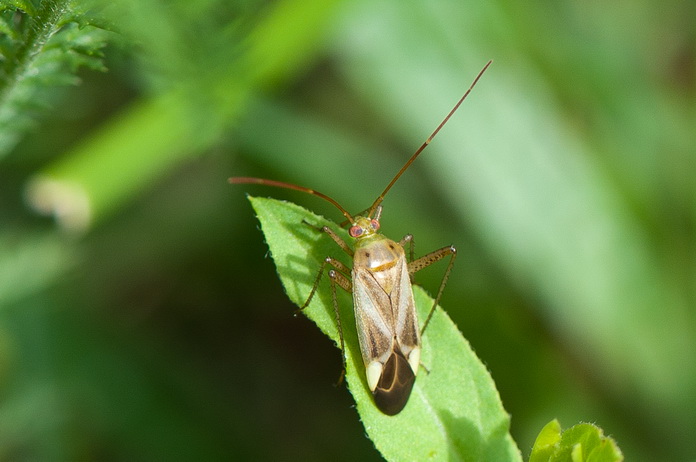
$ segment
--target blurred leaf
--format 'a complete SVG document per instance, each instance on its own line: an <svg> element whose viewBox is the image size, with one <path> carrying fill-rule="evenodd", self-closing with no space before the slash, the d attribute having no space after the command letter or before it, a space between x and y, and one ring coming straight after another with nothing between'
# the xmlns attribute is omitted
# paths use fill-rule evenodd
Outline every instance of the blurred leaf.
<svg viewBox="0 0 696 462"><path fill-rule="evenodd" d="M529 462L545 462L549 461L561 439L561 426L557 419L554 419L542 428L534 444L529 460Z"/></svg>
<svg viewBox="0 0 696 462"><path fill-rule="evenodd" d="M0 235L0 294L0 309L11 304L28 295L45 288L56 282L58 278L74 265L75 259L74 248L58 236L46 235L38 233L32 234L23 233L20 237L17 232L3 231Z"/></svg>
<svg viewBox="0 0 696 462"><path fill-rule="evenodd" d="M612 438L604 436L601 428L591 424L578 424L562 432L558 420L553 420L546 425L539 434L530 456L530 462L618 462L623 461L623 456L616 443Z"/></svg>
<svg viewBox="0 0 696 462"><path fill-rule="evenodd" d="M365 384L364 369L354 327L354 317L346 302L346 297L341 297L341 312L347 359L347 384L356 401L361 420L368 434L384 457L389 460L521 460L520 453L509 435L509 416L504 410L495 386L486 368L475 355L467 342L446 314L439 307L424 335L422 361L430 372L420 373L407 407L397 416L386 416L377 409ZM281 279L291 300L300 307L312 288L316 272L325 256L338 253L335 244L311 227L302 224L303 219L316 226L328 225L337 230L332 223L294 204L268 199L250 198L259 220ZM322 331L337 343L339 338L329 292L324 285L304 312ZM424 319L433 303L421 288L416 286L414 291L420 318ZM341 236L348 241L347 232L338 230Z"/></svg>

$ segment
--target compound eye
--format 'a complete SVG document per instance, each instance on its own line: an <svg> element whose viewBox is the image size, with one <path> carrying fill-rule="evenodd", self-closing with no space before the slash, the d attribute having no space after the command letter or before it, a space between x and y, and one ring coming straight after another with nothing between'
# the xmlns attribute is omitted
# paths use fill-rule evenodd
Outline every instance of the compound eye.
<svg viewBox="0 0 696 462"><path fill-rule="evenodd" d="M352 226L349 230L349 235L354 238L360 237L363 233L363 231L362 227L358 226Z"/></svg>
<svg viewBox="0 0 696 462"><path fill-rule="evenodd" d="M378 230L380 228L380 224L378 220L374 219L371 220L371 225L374 231Z"/></svg>

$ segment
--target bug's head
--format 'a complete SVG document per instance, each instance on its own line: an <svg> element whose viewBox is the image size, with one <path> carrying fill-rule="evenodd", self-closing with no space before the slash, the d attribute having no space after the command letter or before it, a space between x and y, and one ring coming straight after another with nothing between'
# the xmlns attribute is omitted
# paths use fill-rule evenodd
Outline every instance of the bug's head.
<svg viewBox="0 0 696 462"><path fill-rule="evenodd" d="M369 216L356 216L348 230L350 236L357 239L361 239L375 234L380 229L380 220L382 209L381 205L376 208L373 218Z"/></svg>
<svg viewBox="0 0 696 462"><path fill-rule="evenodd" d="M361 239L375 234L380 226L379 220L374 218L364 217L358 216L355 221L349 229L349 235L354 238Z"/></svg>

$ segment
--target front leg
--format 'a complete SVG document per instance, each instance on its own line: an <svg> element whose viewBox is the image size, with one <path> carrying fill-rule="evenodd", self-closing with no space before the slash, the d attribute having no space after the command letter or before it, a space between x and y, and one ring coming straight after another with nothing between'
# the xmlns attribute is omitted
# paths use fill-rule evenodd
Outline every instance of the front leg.
<svg viewBox="0 0 696 462"><path fill-rule="evenodd" d="M352 281L340 271L333 270L329 270L329 275L331 282L332 302L334 310L340 342L340 346L342 357L342 370L336 385L337 386L341 384L345 376L347 364L344 339L341 321L336 292L336 285L350 293L352 290Z"/></svg>
<svg viewBox="0 0 696 462"><path fill-rule="evenodd" d="M322 263L314 282L313 286L307 299L303 305L297 310L299 311L304 310L310 303L316 293L327 265L331 265L341 273L338 273L333 269L329 271L329 275L333 282L335 278L332 273L340 274L345 279L345 283L338 284L346 290L350 292L352 285L346 274L350 274L350 269L340 261L333 258L334 257L327 256Z"/></svg>
<svg viewBox="0 0 696 462"><path fill-rule="evenodd" d="M343 367L336 385L340 385L345 375L347 362L345 351L345 345L340 315L336 293L336 285L348 292L352 292L352 283L349 276L352 270L340 261L332 257L328 256L323 261L306 302L300 307L298 311L305 309L310 303L316 293L323 275L326 269L327 265L331 265L334 269L329 269L328 273L331 283L332 302L340 341L340 347L343 359ZM304 223L317 230L325 233L345 252L352 258L354 253L352 249L347 245L343 239L328 226L318 227L313 225L308 222L303 220Z"/></svg>
<svg viewBox="0 0 696 462"><path fill-rule="evenodd" d="M325 225L320 227L313 225L305 220L303 220L303 223L309 226L318 231L326 233L334 242L350 256L353 257L353 251L338 234L329 227Z"/></svg>
<svg viewBox="0 0 696 462"><path fill-rule="evenodd" d="M331 289L332 301L340 343L340 347L343 360L343 365L342 370L336 385L339 386L345 376L347 363L345 349L345 345L339 308L337 299L336 290L337 285L349 293L352 291L352 283L350 278L346 275L350 273L350 269L341 262L331 257L326 257L321 266L316 278L312 289L306 302L300 307L298 311L305 309L309 304L314 296L320 283L322 276L326 269L327 264L335 268L328 271L331 284Z"/></svg>

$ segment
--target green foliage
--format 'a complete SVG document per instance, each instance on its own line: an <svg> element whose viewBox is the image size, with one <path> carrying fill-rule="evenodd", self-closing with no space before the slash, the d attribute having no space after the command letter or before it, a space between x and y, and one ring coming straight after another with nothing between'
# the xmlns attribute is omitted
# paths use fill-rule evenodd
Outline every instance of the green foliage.
<svg viewBox="0 0 696 462"><path fill-rule="evenodd" d="M40 109L44 109L50 104L51 90L54 86L79 83L76 73L81 67L104 71L102 49L106 43L105 31L95 27L89 16L78 9L74 3L68 0L23 0L11 1L3 0L0 4L0 89L0 157L10 151L28 129Z"/></svg>
<svg viewBox="0 0 696 462"><path fill-rule="evenodd" d="M0 460L374 460L380 457L350 406L374 407L371 400L360 398L361 367L348 391L327 386L341 366L338 352L312 323L296 318L273 270L242 191L225 183L227 176L259 176L305 185L331 194L353 211L368 205L450 108L488 58L495 62L467 101L387 197L382 223L389 236L416 235L417 253L450 243L460 252L441 304L490 371L511 420L510 433L523 451L532 447L542 416L555 415L563 422L599 421L619 444L627 460L692 460L696 451L696 336L694 276L696 272L696 184L694 164L694 3L633 1L629 15L623 4L584 2L361 0L78 0L68 1L6 0L0 3ZM436 288L443 271L437 264L415 276L423 288ZM281 194L328 216L329 204L285 190ZM435 368L417 379L424 386L443 372ZM302 255L300 280L315 271ZM350 321L350 296L341 293L341 306ZM327 255L342 253L321 238ZM101 52L110 72L93 72L101 67ZM423 341L433 343L438 331L431 330Z"/></svg>
<svg viewBox="0 0 696 462"><path fill-rule="evenodd" d="M341 318L346 345L347 381L366 431L386 460L481 460L514 461L521 460L521 456L509 434L509 417L503 407L490 374L444 311L438 308L423 338L422 362L430 372L421 370L406 408L396 416L386 416L377 409L365 384L364 366L360 354L350 302L341 296ZM297 305L301 307L310 291L318 268L326 255L336 255L340 249L326 236L303 224L303 220L315 226L331 226L349 243L348 234L330 222L294 204L270 199L250 198L258 218L281 280L289 297ZM335 342L340 341L329 291L325 284L309 306L303 311L327 335ZM416 286L415 295L419 318L424 320L434 301Z"/></svg>
<svg viewBox="0 0 696 462"><path fill-rule="evenodd" d="M131 0L114 4L109 16L132 42L142 41L148 66L156 66L159 70L150 75L152 94L133 104L101 130L84 139L63 157L45 168L29 186L30 202L47 213L54 213L66 229L82 231L111 214L136 193L149 185L160 176L218 142L247 109L257 91L291 78L318 49L321 43L318 39L324 31L324 19L336 6L337 1L283 0L260 15L241 6L230 6L222 2L206 1L192 9L189 2L174 3L166 8L153 3ZM217 34L201 34L217 26L221 11L233 17ZM88 210L72 207L74 195L90 206ZM53 194L55 184L60 191L76 191L67 202L64 195ZM303 18L302 25L287 19L296 15Z"/></svg>
<svg viewBox="0 0 696 462"><path fill-rule="evenodd" d="M602 429L592 424L584 423L576 425L562 432L558 420L553 420L542 429L534 445L530 458L530 462L618 462L623 461L623 456L615 441L611 438L604 435Z"/></svg>

